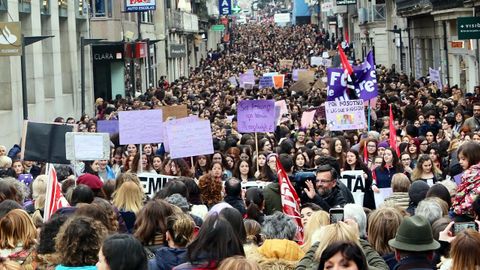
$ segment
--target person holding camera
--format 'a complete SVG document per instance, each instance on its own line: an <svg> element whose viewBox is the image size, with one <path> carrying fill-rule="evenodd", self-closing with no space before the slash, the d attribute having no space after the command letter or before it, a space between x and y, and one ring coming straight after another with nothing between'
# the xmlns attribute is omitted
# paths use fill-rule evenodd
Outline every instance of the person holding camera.
<svg viewBox="0 0 480 270"><path fill-rule="evenodd" d="M347 202L342 193L339 186L337 184L338 174L336 170L329 165L322 165L317 169L316 174L316 179L314 184L311 180L306 180L306 188L303 189L308 198L307 201L314 203L320 206L323 210L328 211L334 207L343 207Z"/></svg>

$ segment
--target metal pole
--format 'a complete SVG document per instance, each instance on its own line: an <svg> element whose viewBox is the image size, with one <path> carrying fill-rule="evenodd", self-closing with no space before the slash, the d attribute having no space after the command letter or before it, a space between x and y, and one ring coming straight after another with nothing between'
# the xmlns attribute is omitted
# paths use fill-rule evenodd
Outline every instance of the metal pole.
<svg viewBox="0 0 480 270"><path fill-rule="evenodd" d="M27 85L26 70L25 49L25 37L26 36L22 35L22 47L21 64L21 68L22 88L22 93L23 113L23 118L24 120L28 120L28 111L27 90Z"/></svg>
<svg viewBox="0 0 480 270"><path fill-rule="evenodd" d="M451 87L450 82L449 63L448 54L448 45L447 34L447 30L446 21L442 21L443 31L444 46L446 65L446 74L447 84L450 88Z"/></svg>
<svg viewBox="0 0 480 270"><path fill-rule="evenodd" d="M401 71L404 72L404 67L403 50L403 46L402 33L402 29L399 30L400 47L400 59L401 67Z"/></svg>
<svg viewBox="0 0 480 270"><path fill-rule="evenodd" d="M80 39L80 46L81 74L80 73L81 79L81 114L82 116L85 115L85 60L84 43L84 39L83 35Z"/></svg>

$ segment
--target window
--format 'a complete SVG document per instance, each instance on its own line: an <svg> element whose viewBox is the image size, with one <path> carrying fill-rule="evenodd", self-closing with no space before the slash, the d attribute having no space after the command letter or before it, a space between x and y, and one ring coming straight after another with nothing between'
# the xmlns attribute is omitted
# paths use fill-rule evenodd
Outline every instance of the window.
<svg viewBox="0 0 480 270"><path fill-rule="evenodd" d="M86 17L88 13L88 5L86 2L86 0L76 0L76 10L77 18L86 18Z"/></svg>
<svg viewBox="0 0 480 270"><path fill-rule="evenodd" d="M152 10L148 10L148 11L141 12L141 22L144 23L153 23L153 12Z"/></svg>
<svg viewBox="0 0 480 270"><path fill-rule="evenodd" d="M19 0L19 12L26 13L30 13L31 11L31 0Z"/></svg>
<svg viewBox="0 0 480 270"><path fill-rule="evenodd" d="M112 9L113 3L112 5L112 0L89 0L90 8L90 13L92 17L112 17Z"/></svg>
<svg viewBox="0 0 480 270"><path fill-rule="evenodd" d="M41 14L44 15L50 15L50 0L41 0Z"/></svg>
<svg viewBox="0 0 480 270"><path fill-rule="evenodd" d="M7 3L9 2L6 0L0 0L0 10L8 10Z"/></svg>
<svg viewBox="0 0 480 270"><path fill-rule="evenodd" d="M58 0L58 8L59 16L62 17L68 17L68 0Z"/></svg>

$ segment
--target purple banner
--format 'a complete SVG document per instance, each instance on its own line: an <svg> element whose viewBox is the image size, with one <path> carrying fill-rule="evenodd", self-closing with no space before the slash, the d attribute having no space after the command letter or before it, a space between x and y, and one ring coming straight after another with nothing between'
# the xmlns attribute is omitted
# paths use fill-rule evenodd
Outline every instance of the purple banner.
<svg viewBox="0 0 480 270"><path fill-rule="evenodd" d="M375 98L378 94L378 89L375 66L373 59L373 53L370 51L365 60L361 65L354 67L355 78L354 83L355 89L359 98L365 101ZM350 100L345 90L347 89L347 77L342 68L327 68L327 82L328 86L327 97L327 101L342 100Z"/></svg>
<svg viewBox="0 0 480 270"><path fill-rule="evenodd" d="M275 100L243 100L238 103L237 111L238 127L238 132L274 132L275 128Z"/></svg>
<svg viewBox="0 0 480 270"><path fill-rule="evenodd" d="M102 133L108 133L111 135L117 133L119 133L119 121L117 120L101 120L97 121L97 132Z"/></svg>
<svg viewBox="0 0 480 270"><path fill-rule="evenodd" d="M264 76L260 78L259 83L259 88L261 89L270 87L274 87L273 78L269 76Z"/></svg>

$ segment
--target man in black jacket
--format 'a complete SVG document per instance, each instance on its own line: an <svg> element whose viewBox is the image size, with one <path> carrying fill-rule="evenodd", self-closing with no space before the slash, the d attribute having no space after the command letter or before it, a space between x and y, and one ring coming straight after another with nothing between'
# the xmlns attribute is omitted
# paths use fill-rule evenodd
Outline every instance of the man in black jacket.
<svg viewBox="0 0 480 270"><path fill-rule="evenodd" d="M229 204L234 208L238 210L242 215L242 216L246 214L246 211L244 202L241 196L242 189L240 180L239 180L235 178L229 178L225 183L225 191L226 197L225 195L224 201Z"/></svg>
<svg viewBox="0 0 480 270"><path fill-rule="evenodd" d="M343 195L343 194L337 183L338 175L335 169L328 165L319 166L316 172L316 179L315 183L309 180L306 181L307 188L304 189L305 193L308 197L308 200L320 206L323 210L328 211L332 208L337 207L343 207L347 202Z"/></svg>

